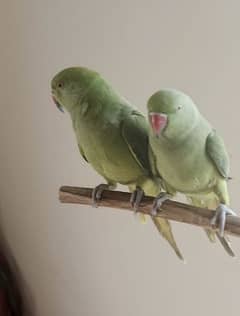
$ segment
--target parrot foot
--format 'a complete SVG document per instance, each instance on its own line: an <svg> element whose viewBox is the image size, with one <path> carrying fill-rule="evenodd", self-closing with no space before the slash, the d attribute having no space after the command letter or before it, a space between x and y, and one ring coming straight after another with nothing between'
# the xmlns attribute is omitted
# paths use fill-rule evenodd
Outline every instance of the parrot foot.
<svg viewBox="0 0 240 316"><path fill-rule="evenodd" d="M214 226L218 224L220 236L223 237L224 235L224 231L226 220L226 216L233 215L231 216L236 216L238 215L227 206L228 205L223 204L219 204L219 205L216 210L216 212L213 218L212 218L210 223Z"/></svg>
<svg viewBox="0 0 240 316"><path fill-rule="evenodd" d="M165 201L170 198L171 198L171 194L170 196L169 194L165 192L161 192L154 200L153 207L151 211L151 215L154 216L158 215L159 209L164 201Z"/></svg>
<svg viewBox="0 0 240 316"><path fill-rule="evenodd" d="M98 207L98 202L101 200L103 191L105 190L114 189L115 187L109 184L100 184L94 188L92 192L92 206L94 207Z"/></svg>
<svg viewBox="0 0 240 316"><path fill-rule="evenodd" d="M144 195L144 191L141 188L137 187L132 193L131 195L130 202L132 206L135 213L137 212L140 204Z"/></svg>

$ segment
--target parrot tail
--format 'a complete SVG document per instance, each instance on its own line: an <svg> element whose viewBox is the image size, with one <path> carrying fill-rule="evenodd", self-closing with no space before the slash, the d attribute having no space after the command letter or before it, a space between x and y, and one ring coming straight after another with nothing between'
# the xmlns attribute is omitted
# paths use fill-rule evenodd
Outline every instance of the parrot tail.
<svg viewBox="0 0 240 316"><path fill-rule="evenodd" d="M165 238L174 250L176 254L180 260L184 261L184 258L179 249L173 235L170 222L168 220L158 217L153 217L152 215L151 219L152 217L153 222L161 235Z"/></svg>
<svg viewBox="0 0 240 316"><path fill-rule="evenodd" d="M190 203L195 206L201 207L205 207L211 209L216 209L219 203L218 199L217 197L210 194L209 197L191 197L187 197ZM216 235L225 250L230 256L234 257L235 255L231 247L231 245L230 241L226 236L222 237L218 232L214 232L213 230L209 229L204 229L207 235L210 242L216 242Z"/></svg>
<svg viewBox="0 0 240 316"><path fill-rule="evenodd" d="M178 247L172 232L172 230L170 222L166 219L159 217L151 216L152 220L158 231L162 236L170 245L180 260L185 261L183 256L180 251ZM159 178L155 178L157 179L152 178L154 179L148 179L143 183L141 183L141 186L146 195L153 196L151 197L155 197L159 194L160 190Z"/></svg>
<svg viewBox="0 0 240 316"><path fill-rule="evenodd" d="M205 231L208 238L210 242L215 243L216 241L216 237L215 232L214 232L210 229L205 228L204 231Z"/></svg>

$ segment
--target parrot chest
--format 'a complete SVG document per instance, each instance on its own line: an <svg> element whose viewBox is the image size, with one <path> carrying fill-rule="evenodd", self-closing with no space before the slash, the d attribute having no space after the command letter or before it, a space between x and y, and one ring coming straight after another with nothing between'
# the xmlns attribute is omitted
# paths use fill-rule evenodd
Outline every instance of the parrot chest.
<svg viewBox="0 0 240 316"><path fill-rule="evenodd" d="M216 172L214 167L208 158L205 152L205 146L203 142L198 142L196 147L192 142L186 143L182 146L169 147L162 144L160 146L161 150L159 150L159 143L153 139L152 144L153 149L157 152L156 161L157 168L164 180L168 184L176 191L184 193L206 192L211 191L216 182Z"/></svg>
<svg viewBox="0 0 240 316"><path fill-rule="evenodd" d="M80 126L76 126L75 130L78 142L83 150L84 154L89 162L97 172L109 181L116 182L123 184L127 184L133 182L137 178L142 175L142 171L132 156L127 145L124 141L118 128L115 127L108 124L102 125L100 129L96 124L94 128L88 125L88 126L81 124Z"/></svg>

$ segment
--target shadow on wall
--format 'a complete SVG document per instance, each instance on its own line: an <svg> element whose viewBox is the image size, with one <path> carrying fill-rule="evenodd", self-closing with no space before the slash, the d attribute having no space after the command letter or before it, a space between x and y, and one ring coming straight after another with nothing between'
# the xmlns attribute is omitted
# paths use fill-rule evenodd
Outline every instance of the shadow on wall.
<svg viewBox="0 0 240 316"><path fill-rule="evenodd" d="M1 206L0 209L0 316L35 316L35 305L28 286L23 277L15 259L12 254L10 247L4 235L4 234L1 222Z"/></svg>

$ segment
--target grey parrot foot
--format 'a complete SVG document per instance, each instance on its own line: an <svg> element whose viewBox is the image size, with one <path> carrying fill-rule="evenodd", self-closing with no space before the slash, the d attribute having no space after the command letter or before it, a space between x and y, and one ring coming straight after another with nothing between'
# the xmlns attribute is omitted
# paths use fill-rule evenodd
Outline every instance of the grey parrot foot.
<svg viewBox="0 0 240 316"><path fill-rule="evenodd" d="M112 187L108 184L100 184L94 188L92 192L92 206L94 207L98 207L98 202L101 200L103 191L106 190L110 189Z"/></svg>
<svg viewBox="0 0 240 316"><path fill-rule="evenodd" d="M132 206L135 213L137 212L140 204L144 195L144 191L140 188L137 187L136 190L133 191L131 195L130 202Z"/></svg>
<svg viewBox="0 0 240 316"><path fill-rule="evenodd" d="M227 206L228 205L223 204L219 204L219 205L216 210L215 214L211 220L210 224L214 226L218 225L219 229L219 233L222 238L224 236L224 232L226 220L226 216L230 215L235 216L237 216L238 215Z"/></svg>
<svg viewBox="0 0 240 316"><path fill-rule="evenodd" d="M158 214L159 210L159 209L164 201L165 201L170 198L171 198L171 194L170 196L169 194L165 192L161 192L154 200L153 207L151 211L151 215L156 216Z"/></svg>

